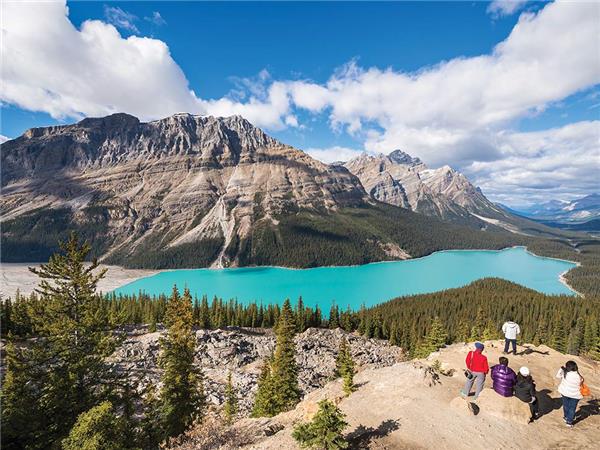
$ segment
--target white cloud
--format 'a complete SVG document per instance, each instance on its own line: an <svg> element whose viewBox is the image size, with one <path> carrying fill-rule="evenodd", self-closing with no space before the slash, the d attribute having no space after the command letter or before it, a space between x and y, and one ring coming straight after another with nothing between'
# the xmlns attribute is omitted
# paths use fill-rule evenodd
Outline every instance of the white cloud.
<svg viewBox="0 0 600 450"><path fill-rule="evenodd" d="M502 156L496 161L475 161L464 168L465 174L481 187L485 194L494 200L511 205L519 205L556 198L566 200L600 190L600 121L583 121L556 128L534 132L500 133L497 138L497 145Z"/></svg>
<svg viewBox="0 0 600 450"><path fill-rule="evenodd" d="M333 130L350 132L368 152L388 152L399 147L433 166L448 164L467 170L495 199L517 190L533 195L543 186L552 184L533 174L550 174L539 165L560 161L563 165L560 174L555 174L555 189L564 192L586 189L592 184L587 169L594 167L588 140L587 167L580 167L573 155L584 157L568 146L568 138L577 146L583 135L562 133L552 129L536 134L510 132L519 118L534 115L573 94L600 83L600 44L597 38L600 10L595 3L559 2L547 4L537 14L523 13L509 36L488 54L472 57L459 57L413 72L403 72L375 67L363 68L353 61L336 71L325 84L308 81L273 80L266 69L253 78L234 78L235 88L223 98L205 99L191 90L186 76L171 56L168 46L160 40L134 36L124 39L113 25L97 20L85 21L78 30L69 20L65 3L4 2L1 49L3 58L0 100L30 110L47 112L55 118L97 116L124 111L148 121L178 112L224 116L239 114L259 126L272 130L303 126L298 120L300 110L327 116ZM347 159L361 152L341 146L322 149L308 149L309 153L324 161ZM123 10L112 22L125 29L136 21ZM586 122L585 131L599 127L597 122Z"/></svg>
<svg viewBox="0 0 600 450"><path fill-rule="evenodd" d="M154 25L161 26L166 25L167 23L158 11L154 11L151 16L148 16L144 17L144 21L145 20L154 24Z"/></svg>
<svg viewBox="0 0 600 450"><path fill-rule="evenodd" d="M119 28L136 33L140 32L134 23L138 20L137 16L125 11L118 7L113 7L104 5L104 15L108 23L113 25L118 28Z"/></svg>
<svg viewBox="0 0 600 450"><path fill-rule="evenodd" d="M29 2L4 2L3 9L1 50L3 56L2 75L3 83L0 89L0 100L28 110L48 112L54 118L80 118L84 116L101 116L116 112L127 112L145 120L160 118L179 112L219 115L241 114L259 126L275 129L285 127L282 117L289 113L289 102L284 85L275 82L265 88L265 98L249 97L244 104L226 97L214 100L199 98L190 88L184 73L171 56L167 45L160 40L134 36L123 38L114 26L98 20L84 21L79 30L68 20L68 9L64 2L33 3Z"/></svg>
<svg viewBox="0 0 600 450"><path fill-rule="evenodd" d="M345 147L337 146L326 148L309 148L304 151L314 158L326 163L329 163L341 161L347 161L364 153L364 150L359 150Z"/></svg>
<svg viewBox="0 0 600 450"><path fill-rule="evenodd" d="M8 137L0 134L0 144L1 144L11 139L11 138Z"/></svg>
<svg viewBox="0 0 600 450"><path fill-rule="evenodd" d="M499 17L512 15L523 7L527 0L494 0L488 5L487 12L494 17Z"/></svg>

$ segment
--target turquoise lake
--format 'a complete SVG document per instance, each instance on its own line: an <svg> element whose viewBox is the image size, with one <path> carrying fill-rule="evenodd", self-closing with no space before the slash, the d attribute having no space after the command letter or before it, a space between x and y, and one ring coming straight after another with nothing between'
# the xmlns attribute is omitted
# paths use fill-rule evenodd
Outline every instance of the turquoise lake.
<svg viewBox="0 0 600 450"><path fill-rule="evenodd" d="M175 284L182 290L186 285L194 296L208 295L209 300L215 295L226 300L234 298L243 303L259 302L268 303L281 303L289 297L294 303L300 295L307 306L319 305L326 313L333 301L342 308L350 307L357 310L363 302L366 306L374 305L399 296L431 292L463 286L481 278L490 277L499 277L548 294L575 294L559 280L560 274L574 267L572 262L535 256L522 247L515 247L499 251L461 250L437 252L425 257L411 260L375 263L358 266L324 267L305 269L290 269L274 267L262 267L219 269L191 269L166 271L134 281L113 291L118 294L137 294L140 290L150 294L169 294Z"/></svg>

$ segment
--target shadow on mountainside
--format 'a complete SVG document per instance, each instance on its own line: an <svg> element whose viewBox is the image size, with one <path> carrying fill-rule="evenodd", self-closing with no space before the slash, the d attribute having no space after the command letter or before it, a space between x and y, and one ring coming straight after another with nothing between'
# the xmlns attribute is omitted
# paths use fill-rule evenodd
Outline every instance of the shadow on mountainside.
<svg viewBox="0 0 600 450"><path fill-rule="evenodd" d="M356 449L354 450L369 448L370 444L375 440L386 436L400 427L399 420L390 419L382 422L377 428L369 427L365 427L364 425L360 425L346 437L350 444L350 449Z"/></svg>
<svg viewBox="0 0 600 450"><path fill-rule="evenodd" d="M582 421L591 416L600 415L600 400L596 399L588 400L588 401L578 409L574 423L576 424Z"/></svg>

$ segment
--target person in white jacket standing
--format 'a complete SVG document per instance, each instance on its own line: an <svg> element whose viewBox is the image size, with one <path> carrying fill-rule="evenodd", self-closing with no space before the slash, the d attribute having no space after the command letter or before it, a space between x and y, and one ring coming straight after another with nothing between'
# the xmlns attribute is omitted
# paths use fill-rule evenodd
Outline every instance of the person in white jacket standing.
<svg viewBox="0 0 600 450"><path fill-rule="evenodd" d="M512 344L513 354L516 355L517 353L516 347L517 345L517 335L520 334L520 328L518 324L511 320L509 320L503 324L502 329L505 336L504 354L507 354L509 351L509 345Z"/></svg>
<svg viewBox="0 0 600 450"><path fill-rule="evenodd" d="M568 361L565 366L560 368L556 376L561 380L557 391L562 395L563 408L564 416L564 420L568 427L572 428L576 412L577 404L582 397L581 390L582 378L578 371L578 367L575 361Z"/></svg>

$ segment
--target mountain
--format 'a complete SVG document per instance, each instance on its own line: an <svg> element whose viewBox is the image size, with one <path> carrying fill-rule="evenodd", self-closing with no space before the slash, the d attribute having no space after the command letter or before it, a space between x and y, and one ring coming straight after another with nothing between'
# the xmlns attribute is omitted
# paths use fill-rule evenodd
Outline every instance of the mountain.
<svg viewBox="0 0 600 450"><path fill-rule="evenodd" d="M507 214L486 198L480 190L471 184L465 176L447 165L437 169L430 169L418 158L414 158L400 150L396 150L387 155L382 154L374 155L363 154L343 164L349 171L357 176L371 197L380 201L432 216L461 223L506 219Z"/></svg>
<svg viewBox="0 0 600 450"><path fill-rule="evenodd" d="M380 204L367 195L360 180L344 167L325 165L301 151L277 141L241 117L217 118L180 114L146 123L126 114L116 114L102 118L88 118L72 125L35 128L2 145L0 212L2 216L2 261L44 262L56 248L56 241L65 238L68 230L76 230L91 243L93 252L107 263L146 268L265 265L270 264L300 267L335 264L351 264L421 255L444 248L476 248L484 243L494 248L515 243L510 236L480 232L482 222L459 228L403 209ZM458 202L469 205L468 197L453 187L464 181L430 172L421 164L420 171L406 171L419 187L415 194L406 180L397 186L398 200L467 211ZM389 163L402 168L403 155L396 153ZM443 201L451 190L456 193L454 201ZM473 198L483 197L473 188ZM499 231L492 224L487 231Z"/></svg>
<svg viewBox="0 0 600 450"><path fill-rule="evenodd" d="M546 223L550 223L554 222L558 224L572 225L577 224L583 224L589 221L600 218L600 194L594 193L572 201L553 200L539 204L535 204L528 207L520 208L514 208L517 213L526 217Z"/></svg>

